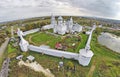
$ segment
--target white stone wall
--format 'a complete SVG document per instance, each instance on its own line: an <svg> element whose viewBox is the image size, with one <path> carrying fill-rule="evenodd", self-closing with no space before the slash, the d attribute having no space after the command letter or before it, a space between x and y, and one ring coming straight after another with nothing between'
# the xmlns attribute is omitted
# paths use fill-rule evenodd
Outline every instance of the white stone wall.
<svg viewBox="0 0 120 77"><path fill-rule="evenodd" d="M55 26L53 25L49 24L51 25L46 25L42 27L42 31L43 30L51 29Z"/></svg>
<svg viewBox="0 0 120 77"><path fill-rule="evenodd" d="M68 51L63 51L52 49L43 48L31 45L29 45L28 49L29 47L29 50L37 52L42 53L53 56L60 57L64 57L65 58L78 60L78 58L79 54L75 53L67 52Z"/></svg>
<svg viewBox="0 0 120 77"><path fill-rule="evenodd" d="M34 33L40 31L40 28L35 28L37 29L34 29L23 32L24 36L28 35L29 34Z"/></svg>
<svg viewBox="0 0 120 77"><path fill-rule="evenodd" d="M90 49L90 43L92 38L92 34L96 27L96 25L93 25L92 30L90 32L89 37L86 44L85 49L88 50Z"/></svg>

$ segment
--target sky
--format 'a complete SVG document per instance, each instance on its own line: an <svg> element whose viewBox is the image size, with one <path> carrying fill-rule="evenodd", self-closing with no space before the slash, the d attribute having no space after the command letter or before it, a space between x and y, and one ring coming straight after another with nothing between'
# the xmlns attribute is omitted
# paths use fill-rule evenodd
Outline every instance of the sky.
<svg viewBox="0 0 120 77"><path fill-rule="evenodd" d="M0 22L9 21L19 19L29 18L34 17L46 16L50 16L51 14L56 15L63 15L80 16L90 16L106 18L115 19L120 20L120 0L0 0Z"/></svg>

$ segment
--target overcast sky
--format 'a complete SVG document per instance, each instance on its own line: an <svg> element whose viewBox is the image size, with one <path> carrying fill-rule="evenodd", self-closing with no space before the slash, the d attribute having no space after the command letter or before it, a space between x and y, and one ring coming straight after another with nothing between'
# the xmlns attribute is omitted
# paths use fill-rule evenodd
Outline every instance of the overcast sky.
<svg viewBox="0 0 120 77"><path fill-rule="evenodd" d="M5 21L20 19L33 17L46 16L51 15L51 13L55 14L56 15L70 15L87 16L91 16L102 17L107 18L116 19L120 20L120 0L0 0L0 22Z"/></svg>

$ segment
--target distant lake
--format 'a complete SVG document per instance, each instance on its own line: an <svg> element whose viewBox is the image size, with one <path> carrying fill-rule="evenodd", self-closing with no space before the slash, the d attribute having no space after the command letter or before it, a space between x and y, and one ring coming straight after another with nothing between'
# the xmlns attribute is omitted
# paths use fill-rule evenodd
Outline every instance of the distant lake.
<svg viewBox="0 0 120 77"><path fill-rule="evenodd" d="M118 37L115 35L108 33L102 33L98 38L98 42L101 44L114 51L120 53L120 37Z"/></svg>

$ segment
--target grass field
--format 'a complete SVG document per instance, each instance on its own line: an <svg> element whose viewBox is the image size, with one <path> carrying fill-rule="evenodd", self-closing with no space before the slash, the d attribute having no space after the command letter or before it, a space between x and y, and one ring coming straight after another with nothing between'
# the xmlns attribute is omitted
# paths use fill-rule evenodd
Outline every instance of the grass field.
<svg viewBox="0 0 120 77"><path fill-rule="evenodd" d="M57 41L58 42L62 39L60 37L56 37L52 35L48 34L41 32L43 33L39 32L37 33L35 33L31 35L29 35L33 37L29 40L30 41L31 40L32 41L38 46L43 45L47 45L51 47L52 48L54 48ZM28 36L26 37L27 39L28 40L29 36Z"/></svg>
<svg viewBox="0 0 120 77"><path fill-rule="evenodd" d="M94 53L94 55L89 66L85 67L79 65L78 61L71 60L58 58L56 57L49 56L34 52L30 51L25 53L26 52L20 52L22 51L15 49L18 51L9 52L11 53L7 55L10 57L11 57L10 69L11 69L9 77L44 77L42 73L39 73L32 70L28 68L23 66L24 67L19 67L17 64L18 61L15 58L17 55L22 54L24 55L24 60L26 60L26 58L28 55L32 55L34 56L36 61L41 64L44 68L49 68L53 74L57 77L120 77L120 54L116 53L109 49L101 45L97 42L97 36L98 36L94 31L92 38L91 45L91 49ZM38 41L36 43L36 44L40 45L41 40L45 42L49 40L51 43L55 43L56 42L50 40L53 39L51 40L55 39L51 36L51 37L44 38L44 34L41 35L41 37L37 35L40 33L36 33L34 34L29 34L35 36L32 40ZM70 61L76 66L76 70L75 72L67 70L66 66L69 61ZM83 37L81 38L84 39L79 46L78 49L84 47L86 43L86 39L88 36L83 35L85 34L79 34ZM64 63L64 71L62 68L59 72L57 69L57 68L59 61L63 61ZM8 52L10 50L14 50L15 48L11 46L7 46L13 48L8 48ZM61 39L56 39L55 37L56 40L54 41L58 41ZM27 39L29 39L28 35L26 38ZM94 69L91 67L94 66ZM52 45L51 45L51 46L55 47ZM37 39L39 40L36 40Z"/></svg>
<svg viewBox="0 0 120 77"><path fill-rule="evenodd" d="M68 46L69 46L67 50L67 51L79 53L79 49L81 49L85 47L87 39L88 39L88 35L81 33L77 36L77 37L73 35L72 35L68 38L67 39L67 35L63 36L64 37L60 36L56 36L48 34L47 34L44 32L36 32L38 33L34 33L26 36L26 38L29 42L30 43L38 46L43 45L47 45L54 49L55 48L55 44L58 42L60 42L65 45ZM76 44L73 49L72 45L74 43ZM79 35L80 41L76 41L78 40L78 37Z"/></svg>
<svg viewBox="0 0 120 77"><path fill-rule="evenodd" d="M109 49L99 44L98 45L97 38L95 37L99 36L94 33L93 36L91 44L91 49L93 50L94 54L94 56L92 60L94 60L94 62L96 66L96 68L94 72L93 77L119 77L120 75L120 60L119 62L120 58L120 54L116 53Z"/></svg>

